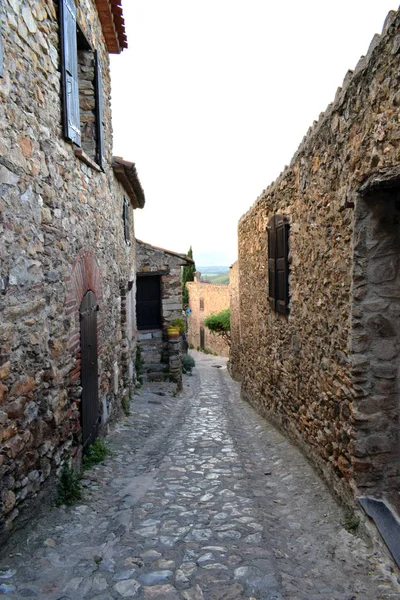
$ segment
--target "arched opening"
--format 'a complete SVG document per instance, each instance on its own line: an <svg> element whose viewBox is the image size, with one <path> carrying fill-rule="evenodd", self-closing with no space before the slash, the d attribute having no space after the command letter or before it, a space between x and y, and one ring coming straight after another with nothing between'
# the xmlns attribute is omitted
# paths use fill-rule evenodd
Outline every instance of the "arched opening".
<svg viewBox="0 0 400 600"><path fill-rule="evenodd" d="M97 331L97 323L98 303L95 295L90 289L84 296L79 309L80 325L81 359L81 384L82 388L81 407L82 443L84 449L91 445L97 437L99 428L100 420L99 395L98 388L98 354Z"/></svg>

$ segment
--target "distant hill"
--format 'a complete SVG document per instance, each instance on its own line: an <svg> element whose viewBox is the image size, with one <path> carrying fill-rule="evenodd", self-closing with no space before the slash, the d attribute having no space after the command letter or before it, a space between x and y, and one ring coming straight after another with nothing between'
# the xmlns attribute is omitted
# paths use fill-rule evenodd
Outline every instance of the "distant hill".
<svg viewBox="0 0 400 600"><path fill-rule="evenodd" d="M210 275L218 275L224 273L229 272L229 266L200 266L196 265L197 270L202 274L209 276Z"/></svg>
<svg viewBox="0 0 400 600"><path fill-rule="evenodd" d="M211 278L211 283L218 284L229 284L230 276L229 271L227 272L222 274Z"/></svg>
<svg viewBox="0 0 400 600"><path fill-rule="evenodd" d="M205 267L198 266L197 269L201 274L201 280L205 282L213 283L218 284L229 284L229 266L203 266Z"/></svg>

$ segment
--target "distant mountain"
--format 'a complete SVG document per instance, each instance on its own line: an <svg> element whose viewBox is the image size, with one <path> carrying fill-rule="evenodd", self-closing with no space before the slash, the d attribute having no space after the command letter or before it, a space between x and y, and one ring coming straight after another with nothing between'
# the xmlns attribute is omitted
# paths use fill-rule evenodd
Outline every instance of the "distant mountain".
<svg viewBox="0 0 400 600"><path fill-rule="evenodd" d="M213 274L211 275L222 274L228 272L229 272L229 266L200 266L196 265L196 269L201 273L206 275Z"/></svg>
<svg viewBox="0 0 400 600"><path fill-rule="evenodd" d="M201 267L197 267L197 269L201 274L201 280L205 282L213 283L218 284L229 284L229 266L205 266Z"/></svg>

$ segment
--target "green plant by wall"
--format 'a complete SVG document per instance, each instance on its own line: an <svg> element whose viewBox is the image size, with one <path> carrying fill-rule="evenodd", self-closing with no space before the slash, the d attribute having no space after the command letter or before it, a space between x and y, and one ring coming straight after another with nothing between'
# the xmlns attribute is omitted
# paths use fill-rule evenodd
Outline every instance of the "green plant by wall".
<svg viewBox="0 0 400 600"><path fill-rule="evenodd" d="M230 309L228 308L219 313L211 315L204 320L204 325L212 332L222 337L225 342L230 346L231 341L230 334Z"/></svg>
<svg viewBox="0 0 400 600"><path fill-rule="evenodd" d="M354 512L350 512L345 515L344 524L345 529L351 533L355 533L357 530L360 524L360 519Z"/></svg>
<svg viewBox="0 0 400 600"><path fill-rule="evenodd" d="M194 274L196 270L195 264L191 264L193 265L184 266L182 272L182 303L184 307L189 304L189 295L186 283L190 281L194 281ZM193 258L193 253L191 245L187 255L189 258Z"/></svg>
<svg viewBox="0 0 400 600"><path fill-rule="evenodd" d="M182 360L182 367L183 373L188 374L192 373L191 372L193 367L195 367L195 361L192 356L188 354L184 354Z"/></svg>
<svg viewBox="0 0 400 600"><path fill-rule="evenodd" d="M171 327L176 327L179 329L179 333L182 334L186 331L187 327L185 321L181 318L180 318L173 320L170 324Z"/></svg>
<svg viewBox="0 0 400 600"><path fill-rule="evenodd" d="M144 361L142 357L142 351L139 344L138 343L136 349L135 364L136 380L137 384L142 385L143 383L143 377L142 379Z"/></svg>
<svg viewBox="0 0 400 600"><path fill-rule="evenodd" d="M106 456L111 455L111 451L106 447L102 439L97 438L93 444L89 446L83 459L82 466L83 470L88 470L94 465L102 463L106 457Z"/></svg>
<svg viewBox="0 0 400 600"><path fill-rule="evenodd" d="M58 494L55 505L60 506L62 505L71 506L77 503L82 497L81 474L80 472L76 472L65 462L62 469L58 487Z"/></svg>

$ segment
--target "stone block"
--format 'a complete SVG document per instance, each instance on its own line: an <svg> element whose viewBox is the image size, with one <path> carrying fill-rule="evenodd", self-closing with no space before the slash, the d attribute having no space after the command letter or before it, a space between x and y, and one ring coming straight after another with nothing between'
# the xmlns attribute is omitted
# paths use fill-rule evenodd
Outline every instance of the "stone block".
<svg viewBox="0 0 400 600"><path fill-rule="evenodd" d="M34 389L37 384L34 378L29 376L13 385L10 392L10 397L17 397L28 394Z"/></svg>
<svg viewBox="0 0 400 600"><path fill-rule="evenodd" d="M0 384L0 406L5 403L5 402L7 398L8 387L5 385L1 383Z"/></svg>
<svg viewBox="0 0 400 600"><path fill-rule="evenodd" d="M11 369L11 365L10 361L8 361L0 366L0 379L2 379L6 378L9 374Z"/></svg>

